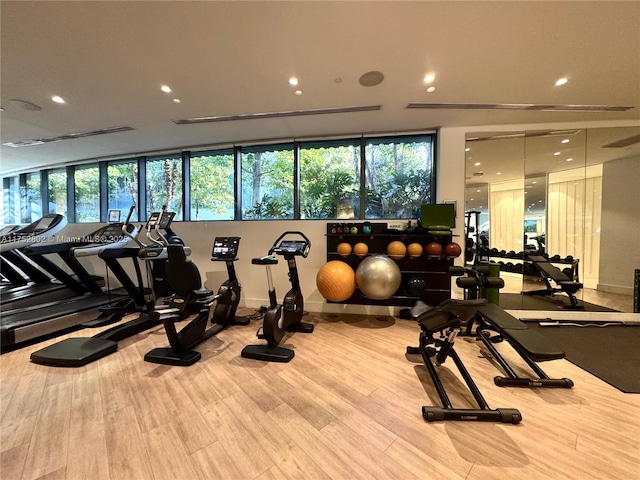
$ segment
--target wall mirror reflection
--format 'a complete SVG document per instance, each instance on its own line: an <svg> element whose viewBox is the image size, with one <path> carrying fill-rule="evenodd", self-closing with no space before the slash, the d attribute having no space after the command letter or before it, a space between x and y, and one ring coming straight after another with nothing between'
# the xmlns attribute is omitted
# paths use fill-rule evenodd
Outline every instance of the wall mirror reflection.
<svg viewBox="0 0 640 480"><path fill-rule="evenodd" d="M501 307L515 309L580 309L591 304L622 311L633 311L633 284L634 268L640 268L640 202L638 196L640 173L640 126L469 133L466 139L466 187L465 191L466 263L470 265L486 262L498 263L506 286L501 292Z"/></svg>

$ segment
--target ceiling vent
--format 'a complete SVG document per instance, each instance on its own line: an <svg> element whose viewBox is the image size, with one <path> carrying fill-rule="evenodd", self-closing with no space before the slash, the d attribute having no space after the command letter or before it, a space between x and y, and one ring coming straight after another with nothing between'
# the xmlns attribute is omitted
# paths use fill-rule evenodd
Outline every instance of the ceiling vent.
<svg viewBox="0 0 640 480"><path fill-rule="evenodd" d="M405 107L408 109L451 109L474 110L518 110L541 111L573 111L596 112L614 112L627 111L635 107L632 106L598 105L561 105L539 104L476 104L454 103L410 103Z"/></svg>
<svg viewBox="0 0 640 480"><path fill-rule="evenodd" d="M633 136L613 142L609 144L603 146L600 148L625 148L640 142L640 134L638 134Z"/></svg>
<svg viewBox="0 0 640 480"><path fill-rule="evenodd" d="M306 110L300 110L277 112L272 112L248 114L226 116L204 117L199 117L175 120L172 121L179 125L219 122L260 119L292 117L327 114L349 113L371 111L376 111L381 109L381 105L372 105L368 106L359 106L335 108L330 108Z"/></svg>
<svg viewBox="0 0 640 480"><path fill-rule="evenodd" d="M14 148L32 146L47 143L80 138L128 131L135 130L133 127L127 125L123 126L111 127L98 130L83 132L79 132L38 139L33 139L14 142L7 142L2 144L3 146L14 147Z"/></svg>
<svg viewBox="0 0 640 480"><path fill-rule="evenodd" d="M481 141L502 140L520 138L564 136L563 137L576 135L583 130L577 129L573 129L571 130L553 130L537 131L519 132L495 134L483 136L470 136L465 140L469 142Z"/></svg>

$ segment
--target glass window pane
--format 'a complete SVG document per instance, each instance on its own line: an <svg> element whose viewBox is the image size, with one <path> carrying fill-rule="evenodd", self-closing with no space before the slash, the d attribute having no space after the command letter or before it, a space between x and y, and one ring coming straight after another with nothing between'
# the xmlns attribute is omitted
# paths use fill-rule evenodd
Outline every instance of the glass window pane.
<svg viewBox="0 0 640 480"><path fill-rule="evenodd" d="M302 219L336 219L359 218L360 196L360 148L359 141L355 140L338 146L327 141L325 146L321 143L307 144L301 143L300 148L300 213Z"/></svg>
<svg viewBox="0 0 640 480"><path fill-rule="evenodd" d="M138 166L136 160L122 162L122 161L109 162L107 168L108 210L118 210L121 212L120 219L125 220L132 205L136 205L138 196ZM138 212L136 208L132 215L130 221L138 221Z"/></svg>
<svg viewBox="0 0 640 480"><path fill-rule="evenodd" d="M292 145L282 146L273 146L260 149L243 149L241 160L242 168L242 219L284 219L293 218L293 188L294 158Z"/></svg>
<svg viewBox="0 0 640 480"><path fill-rule="evenodd" d="M74 175L75 201L75 219L77 223L88 222L100 222L100 199L99 176L99 169L97 166L89 167L76 168Z"/></svg>
<svg viewBox="0 0 640 480"><path fill-rule="evenodd" d="M374 139L366 141L366 169L365 173L366 183L366 218L420 218L420 204L433 202L433 143L431 135L423 137Z"/></svg>
<svg viewBox="0 0 640 480"><path fill-rule="evenodd" d="M181 220L183 217L183 188L182 159L179 155L169 157L158 157L147 160L146 167L146 199L147 217L153 212L161 210L163 205L166 205L168 210L176 213L174 220Z"/></svg>
<svg viewBox="0 0 640 480"><path fill-rule="evenodd" d="M21 204L22 212L22 220L27 223L33 222L42 217L41 178L41 176L39 172L26 174L26 186Z"/></svg>
<svg viewBox="0 0 640 480"><path fill-rule="evenodd" d="M4 223L9 224L16 224L20 223L20 209L19 180L17 176L15 177L5 178L3 184L3 211Z"/></svg>
<svg viewBox="0 0 640 480"><path fill-rule="evenodd" d="M48 177L48 184L49 196L48 200L49 204L49 213L55 213L67 216L67 177L66 170L54 170L49 172Z"/></svg>
<svg viewBox="0 0 640 480"><path fill-rule="evenodd" d="M232 151L213 152L200 153L190 159L190 199L191 203L190 208L191 220L234 220L234 157Z"/></svg>

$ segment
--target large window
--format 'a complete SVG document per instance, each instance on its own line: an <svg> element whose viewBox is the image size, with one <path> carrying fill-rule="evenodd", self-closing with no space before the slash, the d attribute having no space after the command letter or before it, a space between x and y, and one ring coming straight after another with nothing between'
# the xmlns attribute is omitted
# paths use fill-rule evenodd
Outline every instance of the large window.
<svg viewBox="0 0 640 480"><path fill-rule="evenodd" d="M48 191L49 213L55 213L67 216L67 175L65 169L60 169L58 170L51 170L48 174Z"/></svg>
<svg viewBox="0 0 640 480"><path fill-rule="evenodd" d="M360 198L360 174L361 152L359 139L349 141L300 143L300 216L304 219L322 219L359 218Z"/></svg>
<svg viewBox="0 0 640 480"><path fill-rule="evenodd" d="M40 172L25 174L25 180L24 196L21 202L22 216L22 220L27 223L31 223L42 217L43 214L42 209L41 184L41 175Z"/></svg>
<svg viewBox="0 0 640 480"><path fill-rule="evenodd" d="M20 223L20 209L19 180L17 176L15 177L3 178L3 209L4 223L9 224L16 224Z"/></svg>
<svg viewBox="0 0 640 480"><path fill-rule="evenodd" d="M366 141L366 168L365 173L366 205L365 218L420 218L420 204L433 202L433 144L431 135L421 137L403 137L372 139Z"/></svg>
<svg viewBox="0 0 640 480"><path fill-rule="evenodd" d="M107 216L107 210L119 210L124 219L132 206L139 206L131 217L132 221L146 220L151 212L160 210L164 206L176 213L175 220L205 221L213 220L312 219L419 219L421 205L435 200L434 153L435 134L298 141L276 144L244 146L194 153L190 152L106 161L99 164L81 165L3 178L3 193L1 205L4 223L15 223L35 220L45 212L67 214L68 194L73 187L75 222L98 222ZM101 201L100 195L106 183L107 199ZM40 185L40 178L49 179L46 185ZM67 171L74 171L73 178L67 179ZM48 198L40 198L43 191L48 191Z"/></svg>
<svg viewBox="0 0 640 480"><path fill-rule="evenodd" d="M174 220L181 220L183 216L183 178L182 159L180 155L167 157L157 157L148 159L146 165L146 208L147 218L150 213L161 210L163 205L166 205L168 210L176 213Z"/></svg>
<svg viewBox="0 0 640 480"><path fill-rule="evenodd" d="M138 170L137 161L133 160L127 161L113 161L108 163L107 170L108 210L119 210L121 213L121 219L125 219L130 209L130 207L137 204L138 192ZM138 221L137 209L133 212L130 221Z"/></svg>
<svg viewBox="0 0 640 480"><path fill-rule="evenodd" d="M234 156L232 150L226 150L194 154L190 159L190 220L234 220Z"/></svg>
<svg viewBox="0 0 640 480"><path fill-rule="evenodd" d="M89 167L77 167L74 172L75 204L75 221L79 223L84 222L100 222L100 199L99 170L98 166L91 166Z"/></svg>
<svg viewBox="0 0 640 480"><path fill-rule="evenodd" d="M242 219L286 219L293 218L293 182L294 164L293 145L284 145L243 148L241 156L242 174Z"/></svg>

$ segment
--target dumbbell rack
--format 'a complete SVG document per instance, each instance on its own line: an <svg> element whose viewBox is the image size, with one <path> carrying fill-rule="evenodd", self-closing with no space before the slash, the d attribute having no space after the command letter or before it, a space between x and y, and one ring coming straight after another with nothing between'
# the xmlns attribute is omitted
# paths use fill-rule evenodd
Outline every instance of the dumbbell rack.
<svg viewBox="0 0 640 480"><path fill-rule="evenodd" d="M486 259L487 262L492 258L503 258L517 261L519 263L505 262L496 262L501 264L501 271L519 274L532 278L541 278L538 270L533 267L532 263L523 257L528 253L521 252L517 253L513 252L499 251L495 249L485 249L482 250L477 258L480 260ZM560 265L570 265L570 267L566 267L562 270L572 281L579 282L579 259L571 257L562 258L558 255L547 257L550 263ZM515 266L522 265L521 269L515 268L503 268L510 263Z"/></svg>

